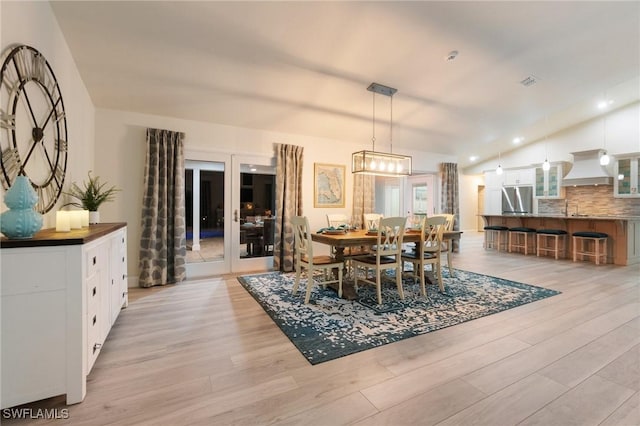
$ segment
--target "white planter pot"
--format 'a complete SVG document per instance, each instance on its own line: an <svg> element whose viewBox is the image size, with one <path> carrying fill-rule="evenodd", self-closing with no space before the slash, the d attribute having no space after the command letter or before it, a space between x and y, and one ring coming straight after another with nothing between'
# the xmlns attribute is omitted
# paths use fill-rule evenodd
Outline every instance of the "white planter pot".
<svg viewBox="0 0 640 426"><path fill-rule="evenodd" d="M99 224L100 222L100 216L98 211L90 211L89 214L89 223L92 224Z"/></svg>

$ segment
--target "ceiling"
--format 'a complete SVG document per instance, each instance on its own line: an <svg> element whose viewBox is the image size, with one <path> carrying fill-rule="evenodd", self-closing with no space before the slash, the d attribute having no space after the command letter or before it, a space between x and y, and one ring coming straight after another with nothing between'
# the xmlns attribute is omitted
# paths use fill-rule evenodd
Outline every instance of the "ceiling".
<svg viewBox="0 0 640 426"><path fill-rule="evenodd" d="M594 103L604 96L615 98L617 108L640 99L640 2L214 2L52 1L52 7L95 106L286 133L323 137L362 144L362 149L371 149L373 95L366 89L372 81L397 88L391 109L390 98L376 94L376 150L391 150L389 120L393 113L393 152L416 150L457 156L462 167L469 165L471 154L483 160L514 148L513 137L524 136L526 143L600 114ZM527 88L519 83L530 76L537 82ZM455 60L445 59L453 49L459 52Z"/></svg>

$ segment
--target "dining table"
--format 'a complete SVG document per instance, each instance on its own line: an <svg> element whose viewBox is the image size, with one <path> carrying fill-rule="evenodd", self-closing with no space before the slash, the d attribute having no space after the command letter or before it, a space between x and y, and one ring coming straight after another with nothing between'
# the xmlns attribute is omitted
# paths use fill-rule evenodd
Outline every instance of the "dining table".
<svg viewBox="0 0 640 426"><path fill-rule="evenodd" d="M345 249L355 247L369 247L377 244L377 232L364 229L358 229L354 230L325 230L312 234L312 241L333 247L336 260L343 262L345 261ZM357 298L357 294L355 289L353 280L349 279L343 279L343 298L353 300ZM419 243L421 240L421 231L413 228L405 231L403 238L403 243ZM443 240L450 244L452 240L460 240L462 231L453 231L444 231L443 236ZM343 276L347 277L346 266L345 267Z"/></svg>

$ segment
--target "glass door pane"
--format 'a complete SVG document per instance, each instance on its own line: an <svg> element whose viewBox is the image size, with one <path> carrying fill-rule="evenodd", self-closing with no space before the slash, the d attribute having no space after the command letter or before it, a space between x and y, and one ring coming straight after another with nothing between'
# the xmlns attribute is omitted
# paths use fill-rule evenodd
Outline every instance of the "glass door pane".
<svg viewBox="0 0 640 426"><path fill-rule="evenodd" d="M272 269L273 262L273 256L275 225L275 217L278 213L275 209L275 158L233 155L232 164L233 171L232 196L233 215L232 228L232 259L231 266L232 272L240 272Z"/></svg>
<svg viewBox="0 0 640 426"><path fill-rule="evenodd" d="M185 161L185 204L187 255L187 277L205 276L230 272L229 239L228 225L226 222L229 192L227 188L228 180L226 176L228 172L227 160L217 161L189 160Z"/></svg>

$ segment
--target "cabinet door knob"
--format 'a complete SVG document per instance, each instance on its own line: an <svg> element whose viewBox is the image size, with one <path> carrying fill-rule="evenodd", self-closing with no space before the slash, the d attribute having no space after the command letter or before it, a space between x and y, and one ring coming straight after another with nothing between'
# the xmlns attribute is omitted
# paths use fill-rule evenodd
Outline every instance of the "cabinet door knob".
<svg viewBox="0 0 640 426"><path fill-rule="evenodd" d="M95 325L97 321L97 317L95 314L93 317L92 324Z"/></svg>
<svg viewBox="0 0 640 426"><path fill-rule="evenodd" d="M97 292L97 288L94 286L92 291L92 295L95 296L96 296Z"/></svg>
<svg viewBox="0 0 640 426"><path fill-rule="evenodd" d="M95 255L92 260L93 265L95 265L97 261L97 257Z"/></svg>
<svg viewBox="0 0 640 426"><path fill-rule="evenodd" d="M100 349L102 345L99 343L95 343L93 347L93 352L95 355L96 350Z"/></svg>

